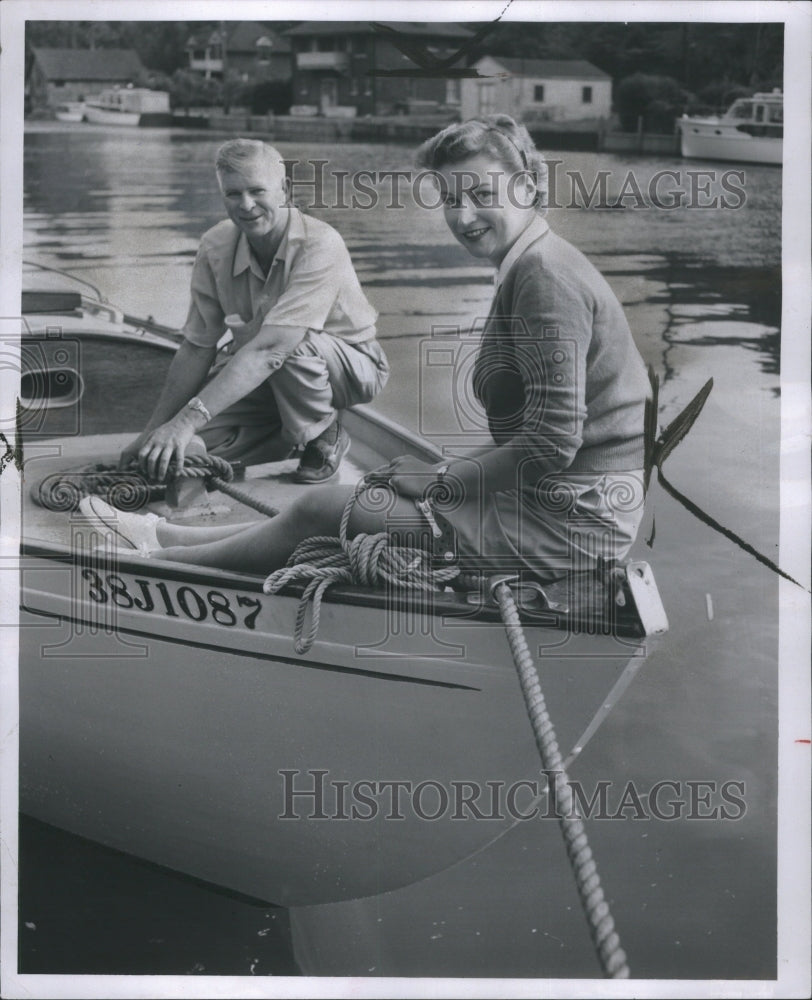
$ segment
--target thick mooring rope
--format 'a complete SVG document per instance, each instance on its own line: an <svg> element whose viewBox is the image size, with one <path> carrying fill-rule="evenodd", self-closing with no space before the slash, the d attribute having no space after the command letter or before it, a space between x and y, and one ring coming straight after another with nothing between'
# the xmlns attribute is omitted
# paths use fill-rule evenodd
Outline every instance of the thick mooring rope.
<svg viewBox="0 0 812 1000"><path fill-rule="evenodd" d="M629 978L629 968L607 903L604 896L596 866L568 779L533 659L526 641L513 595L506 583L499 583L494 591L511 650L545 774L548 780L548 793L555 808L579 895L604 974L610 978Z"/></svg>
<svg viewBox="0 0 812 1000"><path fill-rule="evenodd" d="M393 588L436 592L460 573L456 565L433 566L431 554L422 548L392 545L387 531L371 535L360 533L349 539L347 535L349 520L359 496L369 485L362 479L349 497L342 514L338 537L314 536L299 544L284 567L269 575L263 586L265 593L274 594L293 581L309 580L298 605L294 634L294 642L297 653L305 653L311 648L319 628L322 598L326 589L334 583L347 583L372 587L387 585ZM305 630L307 611L312 606L310 626Z"/></svg>
<svg viewBox="0 0 812 1000"><path fill-rule="evenodd" d="M228 461L218 456L206 454L207 455L191 455L186 457L182 468L178 470L174 464L170 465L170 474L177 478L203 478L218 490L249 507L269 517L277 516L279 510L233 485L234 470Z"/></svg>
<svg viewBox="0 0 812 1000"><path fill-rule="evenodd" d="M137 510L149 502L151 493L156 487L145 479L135 467L123 470L113 465L98 465L74 471L66 470L46 477L38 487L36 495L41 505L51 510L65 511L74 510L83 496L89 494L100 495L114 506L127 510ZM228 461L216 455L188 455L182 468L178 469L174 462L170 464L167 475L168 480L201 478L221 492L269 517L273 517L280 513L277 509L233 485L234 470ZM159 484L160 489L165 489L165 484Z"/></svg>
<svg viewBox="0 0 812 1000"><path fill-rule="evenodd" d="M336 582L376 587L385 584L395 587L435 591L460 574L458 566L432 566L430 553L423 549L391 545L387 532L372 535L360 534L349 540L346 533L353 508L367 484L362 480L348 499L341 517L338 537L316 536L301 542L284 567L269 575L262 589L271 595L296 580L308 580L298 606L293 639L297 654L310 650L319 628L322 597L327 588ZM578 813L533 660L526 641L513 595L506 582L501 582L494 591L519 679L554 807L556 811L576 885L603 972L608 978L628 978L629 970L603 891L581 818ZM312 603L312 619L305 631L307 610Z"/></svg>

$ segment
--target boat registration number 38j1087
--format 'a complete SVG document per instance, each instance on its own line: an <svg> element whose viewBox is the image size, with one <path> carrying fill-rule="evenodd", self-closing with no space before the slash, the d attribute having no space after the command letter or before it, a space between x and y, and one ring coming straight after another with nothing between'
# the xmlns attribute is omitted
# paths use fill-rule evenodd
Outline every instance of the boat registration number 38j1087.
<svg viewBox="0 0 812 1000"><path fill-rule="evenodd" d="M236 608L228 596L217 590L196 589L188 585L171 587L163 580L133 579L130 584L115 573L100 574L93 569L87 568L82 571L82 577L89 583L88 598L98 604L107 604L123 609L135 609L145 612L154 612L172 618L186 618L195 622L211 621L226 628L240 625L253 631L262 604L258 598L240 594L235 595Z"/></svg>

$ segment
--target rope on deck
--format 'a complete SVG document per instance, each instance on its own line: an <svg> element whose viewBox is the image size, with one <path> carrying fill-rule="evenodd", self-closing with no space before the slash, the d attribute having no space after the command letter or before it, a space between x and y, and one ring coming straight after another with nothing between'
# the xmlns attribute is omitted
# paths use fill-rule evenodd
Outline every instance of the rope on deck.
<svg viewBox="0 0 812 1000"><path fill-rule="evenodd" d="M286 566L269 575L263 586L264 593L274 594L293 581L308 580L297 610L294 635L296 653L305 653L311 648L319 628L322 598L327 588L336 583L346 583L372 587L387 585L397 588L428 592L440 590L460 573L457 565L433 566L431 554L422 548L392 545L387 531L374 534L359 533L349 540L347 536L349 520L360 493L369 488L369 483L361 479L349 497L342 514L338 537L314 536L300 543L290 557ZM310 625L304 629L309 606L313 608Z"/></svg>
<svg viewBox="0 0 812 1000"><path fill-rule="evenodd" d="M536 668L526 641L513 595L506 582L501 582L494 588L494 596L498 604L542 763L542 767L548 781L548 794L555 809L580 898L604 975L608 978L628 978L630 973L626 958L601 886L597 868L565 769Z"/></svg>
<svg viewBox="0 0 812 1000"><path fill-rule="evenodd" d="M126 510L137 510L144 506L159 492L164 493L166 484L150 483L136 468L120 469L114 465L98 464L75 470L67 470L48 476L40 483L35 497L45 509L66 512L75 509L83 496L89 494L100 495L113 506ZM234 470L228 461L216 455L188 455L182 468L178 469L175 463L170 464L167 474L167 480L202 478L211 486L241 503L269 517L275 517L280 511L233 484Z"/></svg>
<svg viewBox="0 0 812 1000"><path fill-rule="evenodd" d="M206 454L204 455L191 455L186 457L182 468L178 470L173 463L170 467L170 473L176 478L203 478L216 489L249 507L269 517L274 517L279 513L279 509L272 506L233 485L234 470L228 461L215 455Z"/></svg>

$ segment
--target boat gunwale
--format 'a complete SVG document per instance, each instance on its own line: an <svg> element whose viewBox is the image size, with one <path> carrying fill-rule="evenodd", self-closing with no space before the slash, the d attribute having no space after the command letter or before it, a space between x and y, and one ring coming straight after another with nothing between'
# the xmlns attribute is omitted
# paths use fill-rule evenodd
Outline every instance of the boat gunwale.
<svg viewBox="0 0 812 1000"><path fill-rule="evenodd" d="M226 586L263 593L264 578L259 575L162 560L150 560L118 552L117 566L136 572L149 567L149 576L176 580L180 577L202 583ZM437 445L367 405L359 405L346 409L348 428L361 445L373 445L369 429L387 434L413 454L428 462L439 462L447 455ZM115 326L110 330L69 330L68 335L146 343L175 352L181 344L172 338L171 331L151 318L144 319L123 313L100 296L95 298L80 293L82 307L97 306L106 312L115 310L123 323L137 329ZM323 598L327 603L384 610L414 611L415 591L381 591L355 585L335 584L325 592ZM446 591L431 591L431 601L425 601L432 614L471 620L473 624L499 623L501 619L497 605L479 602L475 605L466 602L465 597ZM520 617L526 626L566 631L574 628L595 629L595 619L588 611L578 616L545 608L537 610L520 607ZM79 552L59 543L21 539L20 555L82 565L98 565L98 554ZM614 616L599 616L599 626L611 625L611 636L644 640L645 632L637 615L628 615L616 606ZM293 581L279 591L280 596L300 598L307 584ZM47 330L27 330L20 339L48 340ZM75 282L89 284L65 272L35 264L35 268L55 273ZM48 313L32 313L44 318Z"/></svg>
<svg viewBox="0 0 812 1000"><path fill-rule="evenodd" d="M300 599L307 584L294 581L287 584L274 595L265 594L263 588L264 576L165 560L152 560L118 551L116 555L116 569L164 579L176 580L208 586L223 586L274 596ZM347 584L336 584L324 591L323 602L384 611L414 611L416 591L388 591ZM498 606L486 603L470 604L458 592L432 591L430 599L421 610L432 615L453 618L459 622L467 618L473 625L501 623ZM20 558L33 558L98 568L100 554L90 551L75 551L69 546L53 542L21 541ZM524 626L562 631L588 626L595 628L594 618L588 615L571 616L567 613L545 608L536 610L520 607L519 612ZM613 622L602 616L599 624L613 626L607 636L644 640L646 636L637 616L617 614Z"/></svg>

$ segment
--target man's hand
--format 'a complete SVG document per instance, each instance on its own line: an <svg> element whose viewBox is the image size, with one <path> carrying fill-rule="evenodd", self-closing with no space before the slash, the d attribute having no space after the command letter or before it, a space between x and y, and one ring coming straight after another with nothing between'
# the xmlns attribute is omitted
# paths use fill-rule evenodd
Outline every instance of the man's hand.
<svg viewBox="0 0 812 1000"><path fill-rule="evenodd" d="M120 454L118 464L118 468L122 470L137 462L140 449L149 435L149 432L143 432L124 448Z"/></svg>
<svg viewBox="0 0 812 1000"><path fill-rule="evenodd" d="M197 427L194 415L191 411L181 410L175 417L151 431L141 445L137 452L139 464L150 480L161 482L164 480L169 466L173 459L178 469L183 467L186 449L195 434Z"/></svg>

